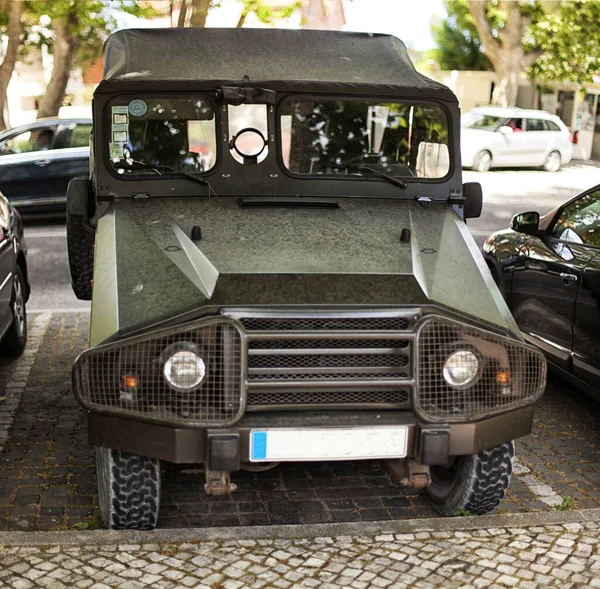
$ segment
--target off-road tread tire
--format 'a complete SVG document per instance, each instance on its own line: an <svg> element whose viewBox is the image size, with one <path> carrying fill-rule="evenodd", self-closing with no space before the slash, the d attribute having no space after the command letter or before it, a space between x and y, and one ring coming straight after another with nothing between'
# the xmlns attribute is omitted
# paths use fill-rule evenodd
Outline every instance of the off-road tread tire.
<svg viewBox="0 0 600 589"><path fill-rule="evenodd" d="M67 245L72 288L74 293L79 300L92 300L92 285L95 241L95 233L86 226L86 220L82 217L67 214Z"/></svg>
<svg viewBox="0 0 600 589"><path fill-rule="evenodd" d="M469 456L460 457L458 468L455 478L446 484L433 482L425 492L426 497L439 514L450 516L458 515L462 512L476 515L480 515L490 512L501 502L510 484L514 454L514 442L509 442Z"/></svg>
<svg viewBox="0 0 600 589"><path fill-rule="evenodd" d="M20 336L16 322L14 320L10 327L0 342L0 356L9 357L16 357L20 356L26 347L27 337L27 320L26 307L24 304L24 317L25 321L24 330L24 337ZM20 280L22 292L27 293L27 287L23 273L20 267L16 266L14 278ZM11 296L11 314L12 308L14 292Z"/></svg>
<svg viewBox="0 0 600 589"><path fill-rule="evenodd" d="M97 447L96 454L99 506L104 524L108 529L119 530L129 529L136 530L153 530L157 525L160 503L160 463L158 459L146 457L117 450Z"/></svg>

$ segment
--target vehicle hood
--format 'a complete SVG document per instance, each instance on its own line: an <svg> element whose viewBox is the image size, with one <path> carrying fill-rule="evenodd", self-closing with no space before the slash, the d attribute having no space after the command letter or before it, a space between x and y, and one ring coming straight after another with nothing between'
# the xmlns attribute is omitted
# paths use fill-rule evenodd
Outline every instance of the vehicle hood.
<svg viewBox="0 0 600 589"><path fill-rule="evenodd" d="M358 307L435 304L484 321L508 332L518 333L510 314L467 227L447 203L420 204L414 201L340 198L338 209L282 207L240 207L236 198L211 197L115 201L98 221L92 311L92 344L208 306L279 306L334 305ZM201 229L201 239L194 241L190 238L194 225ZM410 243L399 239L404 228L411 230Z"/></svg>

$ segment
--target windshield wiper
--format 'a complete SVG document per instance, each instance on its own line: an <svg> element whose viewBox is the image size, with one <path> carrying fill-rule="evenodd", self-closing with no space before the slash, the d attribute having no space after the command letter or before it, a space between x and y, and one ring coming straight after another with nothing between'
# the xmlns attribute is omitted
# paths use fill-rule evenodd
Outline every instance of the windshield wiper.
<svg viewBox="0 0 600 589"><path fill-rule="evenodd" d="M191 174L175 168L165 165L154 165L139 161L133 159L133 163L120 163L114 167L116 168L129 169L131 170L136 169L148 169L153 171L162 176L160 170L165 170L169 172L186 178L192 181L205 186L209 186L209 182L206 179L197 177Z"/></svg>
<svg viewBox="0 0 600 589"><path fill-rule="evenodd" d="M407 188L407 183L372 168L355 164L331 164L331 168L342 170L355 171L363 174L364 175L370 174L381 178L403 189Z"/></svg>

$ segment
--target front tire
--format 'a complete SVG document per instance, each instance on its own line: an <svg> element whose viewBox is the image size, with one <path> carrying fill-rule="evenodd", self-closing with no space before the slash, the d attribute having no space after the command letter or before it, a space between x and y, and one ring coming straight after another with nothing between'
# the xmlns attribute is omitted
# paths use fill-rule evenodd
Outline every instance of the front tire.
<svg viewBox="0 0 600 589"><path fill-rule="evenodd" d="M425 491L425 495L435 510L446 516L451 516L464 514L481 515L489 512L495 508L503 498L510 484L514 454L514 442L509 442L472 455L458 457L452 467L431 467L431 474L432 482Z"/></svg>
<svg viewBox="0 0 600 589"><path fill-rule="evenodd" d="M543 169L548 172L556 172L560 169L561 165L561 157L559 151L553 151L548 154L543 165Z"/></svg>
<svg viewBox="0 0 600 589"><path fill-rule="evenodd" d="M488 172L492 165L492 156L490 152L486 150L480 152L475 156L472 167L472 171L483 172Z"/></svg>
<svg viewBox="0 0 600 589"><path fill-rule="evenodd" d="M13 289L10 303L12 316L12 322L11 326L0 344L0 354L6 356L15 357L20 355L25 349L27 338L26 289L27 289L23 273L20 267L16 266L15 273L13 279Z"/></svg>
<svg viewBox="0 0 600 589"><path fill-rule="evenodd" d="M108 448L96 447L96 457L99 506L103 522L108 529L119 530L127 529L140 530L151 530L156 527L160 503L160 463L158 459L141 456Z"/></svg>

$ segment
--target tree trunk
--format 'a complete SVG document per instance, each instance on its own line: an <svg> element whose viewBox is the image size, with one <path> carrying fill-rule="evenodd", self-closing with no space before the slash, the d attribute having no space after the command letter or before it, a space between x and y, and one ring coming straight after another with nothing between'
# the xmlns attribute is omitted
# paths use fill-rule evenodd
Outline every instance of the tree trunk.
<svg viewBox="0 0 600 589"><path fill-rule="evenodd" d="M479 0L467 0L468 9L473 17L482 42L483 51L490 61L497 76L497 80L492 97L492 104L503 106L516 106L520 74L538 58L541 52L537 51L526 53L523 48L524 37L532 19L530 14L521 12L519 0L499 0L496 9L506 14L504 25L498 32L497 37L493 35L490 23L487 17L486 2Z"/></svg>
<svg viewBox="0 0 600 589"><path fill-rule="evenodd" d="M208 0L191 0L192 12L190 22L190 27L204 27L206 22L207 17L211 2Z"/></svg>
<svg viewBox="0 0 600 589"><path fill-rule="evenodd" d="M7 127L7 121L5 120L6 94L14 69L17 58L20 43L21 27L21 18L23 10L23 2L20 0L12 0L10 7L8 24L6 32L8 39L6 54L4 59L0 67L0 131Z"/></svg>
<svg viewBox="0 0 600 589"><path fill-rule="evenodd" d="M55 33L54 50L54 64L51 78L45 94L40 103L37 115L37 119L45 117L57 116L63 101L67 85L70 77L73 60L77 49L77 39L73 35L77 16L72 13L65 17L54 20L52 24Z"/></svg>
<svg viewBox="0 0 600 589"><path fill-rule="evenodd" d="M187 0L181 0L181 5L179 14L178 19L177 28L181 28L185 27L185 23L188 5L187 4Z"/></svg>

